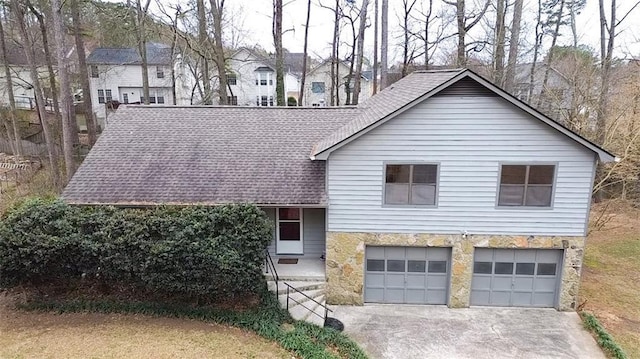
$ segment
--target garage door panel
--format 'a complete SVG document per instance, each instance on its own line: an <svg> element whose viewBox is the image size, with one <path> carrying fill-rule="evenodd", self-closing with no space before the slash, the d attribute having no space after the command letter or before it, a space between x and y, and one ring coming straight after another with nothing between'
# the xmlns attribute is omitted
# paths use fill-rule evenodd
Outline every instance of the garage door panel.
<svg viewBox="0 0 640 359"><path fill-rule="evenodd" d="M505 306L509 306L510 304L511 296L511 292L509 291L495 291L495 290L491 292L490 301L491 305Z"/></svg>
<svg viewBox="0 0 640 359"><path fill-rule="evenodd" d="M489 290L491 287L491 277L487 276L476 276L472 282L472 290Z"/></svg>
<svg viewBox="0 0 640 359"><path fill-rule="evenodd" d="M434 290L430 289L426 292L427 296L426 303L429 304L441 304L446 303L446 299L447 293L446 289L438 290Z"/></svg>
<svg viewBox="0 0 640 359"><path fill-rule="evenodd" d="M420 304L425 303L425 298L426 290L408 289L407 288L406 295L406 303L416 304Z"/></svg>
<svg viewBox="0 0 640 359"><path fill-rule="evenodd" d="M554 305L555 297L555 293L534 293L533 296L533 304L534 306L538 306L549 307Z"/></svg>
<svg viewBox="0 0 640 359"><path fill-rule="evenodd" d="M415 247L368 247L366 248L365 297L366 302L402 303L423 304L446 304L448 295L451 248Z"/></svg>
<svg viewBox="0 0 640 359"><path fill-rule="evenodd" d="M473 305L488 305L490 302L490 296L491 292L487 290L488 291L481 290L477 290L472 292L470 304Z"/></svg>
<svg viewBox="0 0 640 359"><path fill-rule="evenodd" d="M404 295L405 291L404 288L396 289L386 288L384 302L393 303L403 303L404 301Z"/></svg>
<svg viewBox="0 0 640 359"><path fill-rule="evenodd" d="M474 255L474 272L471 287L471 304L476 305L553 307L556 302L563 254L563 250L547 249L497 249L477 248Z"/></svg>
<svg viewBox="0 0 640 359"><path fill-rule="evenodd" d="M532 277L515 277L513 281L514 285L513 286L513 290L516 291L528 291L530 292L534 285L534 278Z"/></svg>
<svg viewBox="0 0 640 359"><path fill-rule="evenodd" d="M510 277L504 277L495 276L493 279L492 284L492 288L495 290L502 290L511 291L512 289L512 278Z"/></svg>
<svg viewBox="0 0 640 359"><path fill-rule="evenodd" d="M384 302L384 289L382 288L367 288L365 292L365 301L368 302L373 302L380 303Z"/></svg>
<svg viewBox="0 0 640 359"><path fill-rule="evenodd" d="M496 250L494 254L494 256L493 260L496 262L514 262L515 260L515 250Z"/></svg>
<svg viewBox="0 0 640 359"><path fill-rule="evenodd" d="M406 257L407 259L416 260L426 260L427 256L427 252L426 248L421 248L417 247L415 248L407 248L406 251Z"/></svg>
<svg viewBox="0 0 640 359"><path fill-rule="evenodd" d="M515 306L531 306L532 304L532 300L533 294L530 292L513 292L512 297L512 305Z"/></svg>

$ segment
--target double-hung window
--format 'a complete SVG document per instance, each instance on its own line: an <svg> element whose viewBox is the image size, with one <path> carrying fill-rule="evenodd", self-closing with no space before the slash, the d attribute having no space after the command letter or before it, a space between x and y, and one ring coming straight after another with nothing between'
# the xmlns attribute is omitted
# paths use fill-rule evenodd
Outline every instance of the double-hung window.
<svg viewBox="0 0 640 359"><path fill-rule="evenodd" d="M156 75L158 79L161 79L165 77L164 68L161 66L156 66Z"/></svg>
<svg viewBox="0 0 640 359"><path fill-rule="evenodd" d="M280 241L300 241L302 233L301 228L302 230L301 208L278 208L278 233Z"/></svg>
<svg viewBox="0 0 640 359"><path fill-rule="evenodd" d="M526 165L506 164L501 166L501 171L498 198L498 206L503 207L551 207L556 166L554 165Z"/></svg>
<svg viewBox="0 0 640 359"><path fill-rule="evenodd" d="M98 89L98 103L99 103L103 104L107 102L112 101L112 90L110 89Z"/></svg>
<svg viewBox="0 0 640 359"><path fill-rule="evenodd" d="M387 164L385 170L385 183L384 204L389 205L414 205L435 206L437 201L438 164Z"/></svg>
<svg viewBox="0 0 640 359"><path fill-rule="evenodd" d="M237 85L237 75L234 73L227 73L227 81L228 85Z"/></svg>
<svg viewBox="0 0 640 359"><path fill-rule="evenodd" d="M92 65L90 66L91 72L91 77L93 78L97 78L99 77L99 73L98 66L96 65Z"/></svg>

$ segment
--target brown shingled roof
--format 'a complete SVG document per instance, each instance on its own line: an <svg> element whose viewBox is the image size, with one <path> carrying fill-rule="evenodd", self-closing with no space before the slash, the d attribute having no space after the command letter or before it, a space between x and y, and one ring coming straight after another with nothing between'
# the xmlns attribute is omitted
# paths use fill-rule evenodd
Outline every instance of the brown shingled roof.
<svg viewBox="0 0 640 359"><path fill-rule="evenodd" d="M84 204L142 205L161 204L216 204L230 202L248 202L260 204L325 204L325 163L321 161L310 161L308 156L313 144L353 118L357 108L285 108L237 107L125 106L117 112L64 191L63 197L68 203Z"/></svg>

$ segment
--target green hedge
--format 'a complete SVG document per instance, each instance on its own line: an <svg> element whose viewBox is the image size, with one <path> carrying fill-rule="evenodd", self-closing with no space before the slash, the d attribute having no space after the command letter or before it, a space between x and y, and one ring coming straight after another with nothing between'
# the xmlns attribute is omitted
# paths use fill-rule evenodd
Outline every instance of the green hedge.
<svg viewBox="0 0 640 359"><path fill-rule="evenodd" d="M80 282L98 282L102 285L130 286L151 292L199 298L217 299L232 298L249 293L259 293L265 286L262 268L265 250L272 238L272 227L264 213L255 206L242 204L211 207L158 207L147 209L121 209L110 207L84 207L70 206L59 200L36 199L28 201L6 213L0 222L0 286L7 287L19 286L74 285Z"/></svg>

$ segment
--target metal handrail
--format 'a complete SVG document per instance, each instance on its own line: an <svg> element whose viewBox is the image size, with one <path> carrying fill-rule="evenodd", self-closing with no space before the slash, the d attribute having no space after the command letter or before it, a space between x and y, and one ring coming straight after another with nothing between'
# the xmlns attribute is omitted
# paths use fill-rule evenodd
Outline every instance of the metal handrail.
<svg viewBox="0 0 640 359"><path fill-rule="evenodd" d="M269 274L269 269L271 268L272 273L271 274L276 286L276 293L279 289L278 283L279 281L279 276L276 269L272 259L268 251L269 250L265 250L265 269L267 274Z"/></svg>
<svg viewBox="0 0 640 359"><path fill-rule="evenodd" d="M293 301L304 308L308 310L315 315L326 321L329 312L333 312L333 310L330 310L327 306L322 304L298 289L285 282L283 282L287 287L287 299L286 306L287 312L289 309L289 300ZM305 302L301 302L295 299L290 297L290 289L292 289L296 292L301 294L308 299L312 301L320 306L325 309L324 312L324 316L321 315L315 312L315 310L308 307L303 304Z"/></svg>

